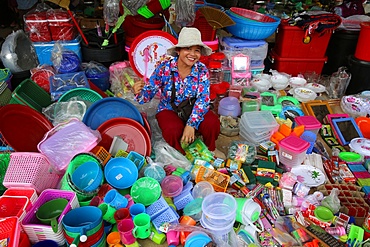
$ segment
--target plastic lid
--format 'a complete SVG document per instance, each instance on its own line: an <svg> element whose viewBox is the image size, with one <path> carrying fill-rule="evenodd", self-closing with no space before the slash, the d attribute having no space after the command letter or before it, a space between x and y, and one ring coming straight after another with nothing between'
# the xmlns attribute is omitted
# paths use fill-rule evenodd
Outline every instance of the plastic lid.
<svg viewBox="0 0 370 247"><path fill-rule="evenodd" d="M350 149L364 156L370 156L370 139L364 138L356 138L352 139L349 145Z"/></svg>
<svg viewBox="0 0 370 247"><path fill-rule="evenodd" d="M217 69L222 67L222 63L217 61L210 61L208 65L209 69Z"/></svg>
<svg viewBox="0 0 370 247"><path fill-rule="evenodd" d="M322 206L317 206L314 211L314 213L315 217L319 219L320 221L327 222L332 220L334 216L332 212L329 208Z"/></svg>
<svg viewBox="0 0 370 247"><path fill-rule="evenodd" d="M198 214L202 210L202 206L203 198L196 198L187 204L183 210L184 215L186 215L190 216Z"/></svg>
<svg viewBox="0 0 370 247"><path fill-rule="evenodd" d="M273 115L270 111L254 111L250 112L246 112L242 114L241 121L244 122L250 128L259 129L263 129L263 131L267 131L270 129L274 128L278 125L277 124L276 120Z"/></svg>
<svg viewBox="0 0 370 247"><path fill-rule="evenodd" d="M319 129L322 127L322 124L318 121L316 117L312 116L297 116L299 117L295 117L294 120L298 125L304 125L306 130Z"/></svg>
<svg viewBox="0 0 370 247"><path fill-rule="evenodd" d="M214 53L210 55L210 59L217 60L222 60L226 58L225 54L222 52L217 52L215 53Z"/></svg>
<svg viewBox="0 0 370 247"><path fill-rule="evenodd" d="M224 108L228 110L236 110L240 109L240 104L238 99L234 97L224 97L219 103L219 108Z"/></svg>
<svg viewBox="0 0 370 247"><path fill-rule="evenodd" d="M196 235L186 240L185 247L201 247L206 246L210 241L211 243L211 238L207 236L200 234L198 235Z"/></svg>
<svg viewBox="0 0 370 247"><path fill-rule="evenodd" d="M310 144L310 143L298 137L294 136L291 135L283 139L279 142L279 146L290 150L295 153L300 153L307 150L309 148Z"/></svg>

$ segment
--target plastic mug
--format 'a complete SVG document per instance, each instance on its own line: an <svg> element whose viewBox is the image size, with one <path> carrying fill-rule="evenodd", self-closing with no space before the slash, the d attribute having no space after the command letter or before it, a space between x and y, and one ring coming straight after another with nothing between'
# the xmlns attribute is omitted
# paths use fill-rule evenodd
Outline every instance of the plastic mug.
<svg viewBox="0 0 370 247"><path fill-rule="evenodd" d="M118 223L117 228L120 235L121 241L125 246L130 245L136 242L136 239L133 234L133 230L135 226L132 220L130 219L123 219Z"/></svg>
<svg viewBox="0 0 370 247"><path fill-rule="evenodd" d="M125 219L129 219L131 218L130 213L128 208L121 208L117 210L116 211L114 214L114 219L116 220L117 224L122 220Z"/></svg>
<svg viewBox="0 0 370 247"><path fill-rule="evenodd" d="M98 196L96 196L92 198L90 202L90 206L93 206L98 207L103 201L104 200L100 197Z"/></svg>
<svg viewBox="0 0 370 247"><path fill-rule="evenodd" d="M135 238L144 239L148 238L150 236L151 232L151 224L150 217L148 214L144 213L139 213L141 214L136 215L134 219L133 220L135 226L132 232Z"/></svg>
<svg viewBox="0 0 370 247"><path fill-rule="evenodd" d="M106 239L106 241L109 247L117 246L118 243L119 245L121 241L119 232L113 232L109 233Z"/></svg>
<svg viewBox="0 0 370 247"><path fill-rule="evenodd" d="M146 211L145 206L141 203L135 203L137 204L133 204L130 208L129 211L132 218L133 220L135 216L141 213L146 213Z"/></svg>
<svg viewBox="0 0 370 247"><path fill-rule="evenodd" d="M133 205L134 205L134 202L130 194L127 194L123 196L128 200L128 203L126 207L129 208Z"/></svg>
<svg viewBox="0 0 370 247"><path fill-rule="evenodd" d="M179 235L180 237L180 232L172 230L171 230L169 231L168 231L166 235L167 239L167 241L168 245L172 245L177 246L180 244Z"/></svg>
<svg viewBox="0 0 370 247"><path fill-rule="evenodd" d="M110 189L106 194L103 201L115 208L118 209L126 207L128 203L128 200L115 189Z"/></svg>
<svg viewBox="0 0 370 247"><path fill-rule="evenodd" d="M103 220L104 220L112 224L116 223L116 221L114 217L114 215L116 211L116 209L110 205L104 202L105 203L101 203L98 207L102 212L103 217L102 215Z"/></svg>

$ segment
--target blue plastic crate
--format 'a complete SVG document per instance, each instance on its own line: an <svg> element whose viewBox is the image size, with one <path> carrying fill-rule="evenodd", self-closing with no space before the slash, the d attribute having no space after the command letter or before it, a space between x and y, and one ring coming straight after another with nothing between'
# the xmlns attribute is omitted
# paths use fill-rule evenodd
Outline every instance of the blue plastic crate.
<svg viewBox="0 0 370 247"><path fill-rule="evenodd" d="M52 42L33 42L34 47L40 64L43 65L41 64L53 65L51 59L51 57L52 51L54 47L55 41L50 41ZM59 41L63 48L70 50L77 54L77 55L80 59L81 62L82 60L82 55L80 41L81 43L81 38L79 35L76 39L68 41Z"/></svg>
<svg viewBox="0 0 370 247"><path fill-rule="evenodd" d="M162 213L162 212L166 211L169 207L168 203L165 200L162 196L158 199L158 200L146 208L146 213L150 216L152 220Z"/></svg>
<svg viewBox="0 0 370 247"><path fill-rule="evenodd" d="M164 223L178 223L178 219L179 217L177 213L170 207L168 209L157 216L152 222L158 232L163 232L161 231L160 230L160 226Z"/></svg>
<svg viewBox="0 0 370 247"><path fill-rule="evenodd" d="M134 151L130 151L127 157L129 159L137 166L138 170L140 170L143 166L145 162L145 157L142 155Z"/></svg>
<svg viewBox="0 0 370 247"><path fill-rule="evenodd" d="M187 204L194 200L194 199L190 191L183 191L181 194L173 198L173 202L176 207L177 210L181 210L185 208Z"/></svg>

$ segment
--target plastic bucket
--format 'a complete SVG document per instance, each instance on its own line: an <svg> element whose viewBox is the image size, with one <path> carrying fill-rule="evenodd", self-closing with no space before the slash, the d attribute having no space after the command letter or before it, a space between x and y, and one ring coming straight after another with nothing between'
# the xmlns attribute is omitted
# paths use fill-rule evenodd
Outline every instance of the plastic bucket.
<svg viewBox="0 0 370 247"><path fill-rule="evenodd" d="M216 225L211 224L203 214L203 215L200 221L201 225L205 228L211 231L215 236L219 236L224 242L228 242L228 234L233 230L234 220L230 223L228 224L218 226Z"/></svg>
<svg viewBox="0 0 370 247"><path fill-rule="evenodd" d="M357 44L355 54L355 58L365 61L370 62L370 50L368 49L368 45L370 41L370 22L363 22L360 24L361 28Z"/></svg>
<svg viewBox="0 0 370 247"><path fill-rule="evenodd" d="M363 91L368 90L370 89L370 73L368 73L370 69L370 62L363 61L358 59L353 56L349 56L349 72L350 72L352 76L349 84L346 90L346 95L355 94L359 93Z"/></svg>
<svg viewBox="0 0 370 247"><path fill-rule="evenodd" d="M235 216L237 207L237 204L235 198L228 194L223 192L218 192L209 195L204 198L202 205L202 218L207 218L207 221L214 225L221 226L221 227L227 225L235 220Z"/></svg>

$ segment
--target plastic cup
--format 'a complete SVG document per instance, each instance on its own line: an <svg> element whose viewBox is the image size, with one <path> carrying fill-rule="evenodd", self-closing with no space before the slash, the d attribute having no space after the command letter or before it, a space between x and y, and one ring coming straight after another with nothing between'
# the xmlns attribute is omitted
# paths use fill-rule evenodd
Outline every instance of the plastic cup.
<svg viewBox="0 0 370 247"><path fill-rule="evenodd" d="M112 207L110 204L104 203L101 203L98 207L102 212L103 221L104 220L112 224L116 223L116 221L114 217L115 211L116 213L116 208Z"/></svg>
<svg viewBox="0 0 370 247"><path fill-rule="evenodd" d="M129 219L131 218L129 209L127 208L121 208L117 210L116 211L114 214L114 219L116 220L117 224L124 219Z"/></svg>
<svg viewBox="0 0 370 247"><path fill-rule="evenodd" d="M142 213L146 213L146 211L145 206L141 203L137 203L135 204L134 204L130 207L129 212L132 218L133 220L135 216Z"/></svg>
<svg viewBox="0 0 370 247"><path fill-rule="evenodd" d="M103 199L101 197L97 196L96 196L92 198L89 205L92 206L98 207L103 201Z"/></svg>
<svg viewBox="0 0 370 247"><path fill-rule="evenodd" d="M128 200L115 189L112 189L107 192L104 198L104 202L105 202L115 208L118 209L126 207L128 203Z"/></svg>
<svg viewBox="0 0 370 247"><path fill-rule="evenodd" d="M241 223L247 225L256 221L259 217L261 212L261 208L259 204L255 202L251 199L245 198L235 198L235 199L237 203L236 217L235 219L236 221Z"/></svg>
<svg viewBox="0 0 370 247"><path fill-rule="evenodd" d="M109 190L113 189L114 188L110 185L106 183L102 185L101 186L98 191L97 196L102 197L100 198L104 198L106 194Z"/></svg>
<svg viewBox="0 0 370 247"><path fill-rule="evenodd" d="M166 235L167 239L167 241L168 245L172 245L177 246L181 243L180 242L179 238L180 232L172 230L171 230L169 231L168 231Z"/></svg>
<svg viewBox="0 0 370 247"><path fill-rule="evenodd" d="M196 221L191 217L186 215L183 215L180 219L180 224L185 225L194 226L196 225Z"/></svg>
<svg viewBox="0 0 370 247"><path fill-rule="evenodd" d="M118 231L120 235L121 242L125 245L127 246L132 244L136 242L136 239L133 234L133 230L135 226L132 220L130 219L124 219L118 223L117 226Z"/></svg>
<svg viewBox="0 0 370 247"><path fill-rule="evenodd" d="M213 187L209 182L205 181L201 181L197 183L196 184L192 191L192 195L194 199L199 198L203 198L210 194L214 193L215 192Z"/></svg>
<svg viewBox="0 0 370 247"><path fill-rule="evenodd" d="M150 236L151 232L150 217L149 215L145 213L141 213L141 214L136 215L134 219L133 220L135 226L132 232L135 238L144 239L148 238Z"/></svg>
<svg viewBox="0 0 370 247"><path fill-rule="evenodd" d="M118 232L113 232L109 233L106 239L106 241L109 247L116 246L114 245L120 244L121 240L120 237L120 233Z"/></svg>

